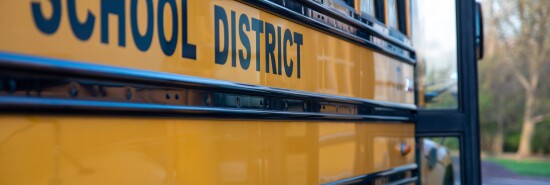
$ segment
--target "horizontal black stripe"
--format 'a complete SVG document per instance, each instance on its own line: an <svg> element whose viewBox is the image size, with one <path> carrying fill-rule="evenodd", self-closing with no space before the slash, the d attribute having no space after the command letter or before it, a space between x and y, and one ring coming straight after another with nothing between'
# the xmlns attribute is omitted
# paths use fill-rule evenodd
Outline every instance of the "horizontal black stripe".
<svg viewBox="0 0 550 185"><path fill-rule="evenodd" d="M416 65L415 51L411 46L403 44L402 42L394 38L388 33L380 33L373 28L368 24L342 14L326 6L311 0L286 0L284 4L276 3L280 1L272 0L240 0L243 2L260 8L280 16L294 21L301 24L315 28L341 38L370 48L377 52L383 53L400 61L408 63L412 65ZM346 32L326 23L316 20L304 15L308 9L328 15L330 18L352 25L358 30L355 34ZM410 54L406 55L397 51L405 51ZM385 42L382 47L376 42ZM378 24L374 22L369 22L372 24Z"/></svg>
<svg viewBox="0 0 550 185"><path fill-rule="evenodd" d="M387 116L334 114L282 111L244 109L209 107L187 106L135 103L115 102L109 102L82 100L75 100L27 97L0 97L0 108L5 113L22 113L26 112L35 113L65 113L115 115L142 116L155 116L211 118L267 119L270 120L307 120L330 121L380 121L403 122L410 122L410 117Z"/></svg>
<svg viewBox="0 0 550 185"><path fill-rule="evenodd" d="M333 182L327 183L324 185L366 185L385 184L398 185L402 184L406 184L416 182L418 178L417 174L417 164L411 164L402 166L383 171L375 173L367 174L341 180Z"/></svg>
<svg viewBox="0 0 550 185"><path fill-rule="evenodd" d="M392 103L298 91L229 82L225 81L156 72L83 63L6 53L0 52L0 108L4 110L22 111L29 110L50 110L54 112L83 112L95 111L100 112L106 110L119 114L130 114L147 112L165 116L231 117L240 118L340 120L356 120L412 122L417 108L413 105Z"/></svg>

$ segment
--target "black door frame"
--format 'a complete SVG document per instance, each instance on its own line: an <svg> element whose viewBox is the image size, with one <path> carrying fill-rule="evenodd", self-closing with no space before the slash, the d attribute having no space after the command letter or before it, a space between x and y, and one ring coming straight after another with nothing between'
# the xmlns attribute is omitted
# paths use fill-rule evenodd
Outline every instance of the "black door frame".
<svg viewBox="0 0 550 185"><path fill-rule="evenodd" d="M460 164L461 184L481 184L480 148L479 125L478 100L477 63L475 49L475 0L456 0L457 38L457 63L458 85L458 109L452 110L424 110L420 109L417 116L416 131L416 136L421 137L436 137L447 136L458 137L460 144Z"/></svg>

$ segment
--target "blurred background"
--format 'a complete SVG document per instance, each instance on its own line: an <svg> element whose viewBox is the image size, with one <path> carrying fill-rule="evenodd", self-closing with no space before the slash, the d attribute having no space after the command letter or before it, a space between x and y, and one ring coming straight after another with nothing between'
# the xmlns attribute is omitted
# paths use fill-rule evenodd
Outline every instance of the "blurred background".
<svg viewBox="0 0 550 185"><path fill-rule="evenodd" d="M525 181L534 180L550 183L550 33L550 1L546 0L482 0L485 26L485 58L479 62L479 84L481 139L484 181L489 178L495 179L513 177L517 177L518 181L500 182L504 184L520 184Z"/></svg>
<svg viewBox="0 0 550 185"><path fill-rule="evenodd" d="M525 185L550 184L550 0L480 0L483 10L485 45L484 57L478 64L481 148L483 184L520 184ZM456 37L456 22L448 21L454 19L454 1L419 1L419 6L428 11L419 14L425 28L419 31L424 34L426 42L417 44L418 47L437 52L432 52L424 57L423 76L426 104L425 109L454 109L458 108L457 93L456 43L451 39ZM455 177L461 176L458 160L460 154L458 138L447 137L445 138L427 138L450 149ZM438 15L448 16L430 17L433 11L439 11Z"/></svg>

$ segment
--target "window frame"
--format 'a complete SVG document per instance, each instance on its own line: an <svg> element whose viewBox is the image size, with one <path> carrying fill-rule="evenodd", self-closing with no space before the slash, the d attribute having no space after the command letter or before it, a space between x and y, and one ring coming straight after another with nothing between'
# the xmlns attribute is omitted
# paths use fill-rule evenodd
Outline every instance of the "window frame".
<svg viewBox="0 0 550 185"><path fill-rule="evenodd" d="M396 0L396 4L397 22L397 29L402 33L406 35L409 35L408 24L409 17L407 9L409 0Z"/></svg>
<svg viewBox="0 0 550 185"><path fill-rule="evenodd" d="M364 17L371 17L377 19L375 18L376 16L376 0L356 0L356 11L359 12L360 15ZM369 5L372 6L372 14L368 13L369 12L364 12L362 8L364 3L366 3L363 1L369 1L373 4Z"/></svg>
<svg viewBox="0 0 550 185"><path fill-rule="evenodd" d="M376 19L384 24L386 24L386 23L385 16L386 18L385 11L385 0L374 0L375 16Z"/></svg>
<svg viewBox="0 0 550 185"><path fill-rule="evenodd" d="M481 170L479 124L479 116L478 107L479 103L478 96L477 62L475 52L475 26L475 19L474 15L475 7L475 1L469 1L455 0L456 7L457 51L458 96L458 108L450 110L448 109L432 109L428 110L422 109L418 109L417 119L415 127L415 134L417 138L424 137L436 137L455 136L460 138L460 165L461 171L460 178L462 184L481 184ZM419 178L418 184L421 183Z"/></svg>

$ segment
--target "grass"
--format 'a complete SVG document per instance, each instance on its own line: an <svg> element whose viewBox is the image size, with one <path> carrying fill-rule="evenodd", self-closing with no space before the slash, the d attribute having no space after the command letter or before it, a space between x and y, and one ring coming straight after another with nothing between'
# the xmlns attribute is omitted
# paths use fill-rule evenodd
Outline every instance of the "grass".
<svg viewBox="0 0 550 185"><path fill-rule="evenodd" d="M510 170L518 174L528 176L550 177L550 160L534 160L526 159L519 161L512 159L492 158L487 159L487 160L501 165Z"/></svg>

